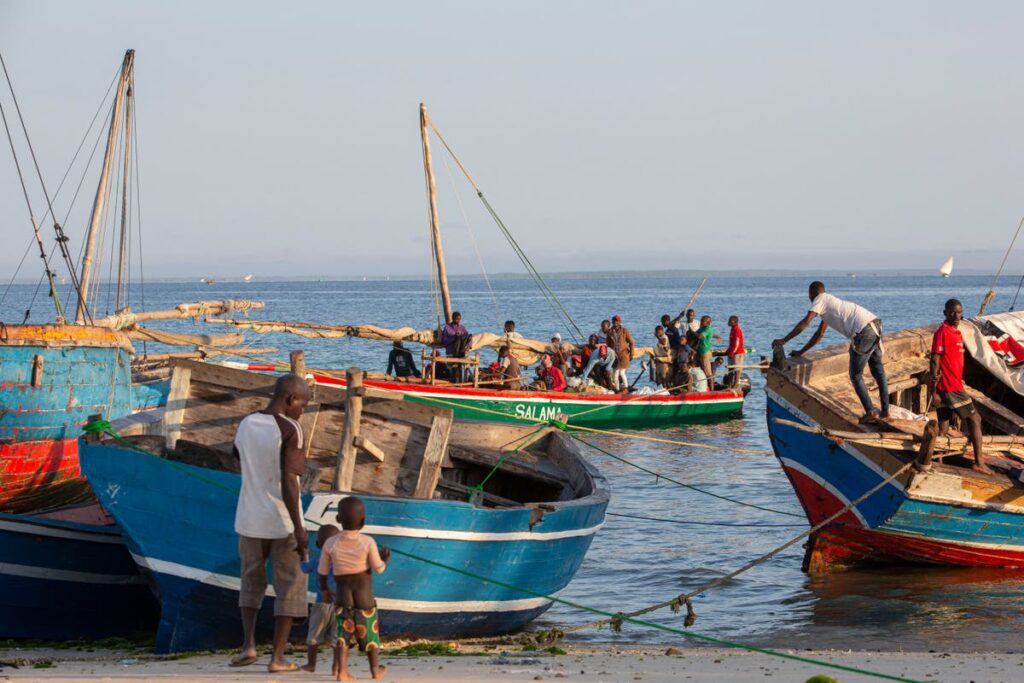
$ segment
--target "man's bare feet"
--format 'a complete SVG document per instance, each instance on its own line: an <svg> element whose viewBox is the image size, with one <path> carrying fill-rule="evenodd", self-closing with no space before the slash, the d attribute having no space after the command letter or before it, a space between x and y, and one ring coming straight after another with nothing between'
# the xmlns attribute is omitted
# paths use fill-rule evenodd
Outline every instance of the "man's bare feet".
<svg viewBox="0 0 1024 683"><path fill-rule="evenodd" d="M300 668L295 662L286 662L282 661L280 662L272 662L268 665L267 669L269 673L273 673L296 672L300 670Z"/></svg>
<svg viewBox="0 0 1024 683"><path fill-rule="evenodd" d="M352 681L357 680L352 676L346 671L340 671L336 676L336 681Z"/></svg>
<svg viewBox="0 0 1024 683"><path fill-rule="evenodd" d="M311 673L315 673L316 671L316 665L314 664L308 664L301 666L301 670Z"/></svg>
<svg viewBox="0 0 1024 683"><path fill-rule="evenodd" d="M388 667L379 664L376 671L372 673L372 679L377 680L382 679Z"/></svg>
<svg viewBox="0 0 1024 683"><path fill-rule="evenodd" d="M983 463L975 463L972 467L972 469L978 472L990 475L993 475L994 473L988 466Z"/></svg>

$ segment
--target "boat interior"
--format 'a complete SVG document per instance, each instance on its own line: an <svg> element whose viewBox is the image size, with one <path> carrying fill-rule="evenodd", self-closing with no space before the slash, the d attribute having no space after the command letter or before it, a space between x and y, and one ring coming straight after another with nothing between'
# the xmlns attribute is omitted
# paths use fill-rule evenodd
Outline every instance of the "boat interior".
<svg viewBox="0 0 1024 683"><path fill-rule="evenodd" d="M897 407L892 417L879 424L859 425L863 410L848 377L848 345L838 345L809 353L801 358L786 358L783 375L831 413L822 423L828 429L857 431L895 437L913 436L914 450L920 446L928 419L936 419L936 410L930 403L927 381L932 337L937 326L932 325L885 335L883 339L884 359L891 405ZM996 474L988 475L970 469L974 463L973 452L955 414L946 441L941 439L932 459L934 469L1006 487L1024 488L1019 479L1024 469L1024 398L998 379L969 354L965 354L964 378L966 390L973 399L982 421L985 461ZM877 385L865 369L865 382L877 407ZM914 452L906 449L897 456L904 460L915 456Z"/></svg>
<svg viewBox="0 0 1024 683"><path fill-rule="evenodd" d="M308 492L342 490L374 495L469 501L484 507L518 507L580 499L595 493L595 473L583 460L574 443L565 434L551 427L538 428L453 421L451 410L400 400L393 394L362 386L351 424L346 424L346 389L316 384L312 400L301 418L308 461L302 489ZM275 376L189 360L176 360L172 362L171 387L166 408L138 413L113 423L120 435L149 451L180 462L230 472L239 472L239 463L233 451L234 434L241 419L264 408L273 390ZM335 474L341 462L340 486L335 487Z"/></svg>

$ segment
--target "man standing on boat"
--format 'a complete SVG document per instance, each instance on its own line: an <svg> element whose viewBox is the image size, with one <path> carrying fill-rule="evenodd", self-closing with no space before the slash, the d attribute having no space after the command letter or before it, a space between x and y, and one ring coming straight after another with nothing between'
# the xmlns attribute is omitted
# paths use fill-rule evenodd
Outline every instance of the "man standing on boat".
<svg viewBox="0 0 1024 683"><path fill-rule="evenodd" d="M944 306L945 321L938 328L933 337L929 370L929 385L935 392L938 420L938 432L941 437L947 433L954 411L968 425L975 458L974 470L988 474L992 473L985 463L983 458L981 420L970 395L966 393L963 380L964 360L964 341L958 326L963 318L961 301L951 298Z"/></svg>
<svg viewBox="0 0 1024 683"><path fill-rule="evenodd" d="M441 343L445 348L447 357L465 358L471 340L471 336L468 331L461 323L461 313L457 311L452 313L452 319L443 327L441 335ZM456 384L463 380L463 365L452 363L449 368L449 375Z"/></svg>
<svg viewBox="0 0 1024 683"><path fill-rule="evenodd" d="M730 329L728 350L727 351L729 373L727 384L728 388L738 388L742 371L742 367L745 362L745 350L743 333L739 323L738 316L734 315L728 319L728 324Z"/></svg>
<svg viewBox="0 0 1024 683"><path fill-rule="evenodd" d="M889 394L883 359L881 320L865 308L827 293L823 282L815 281L810 284L808 294L811 301L811 306L804 318L783 338L773 340L772 347L782 346L805 330L817 315L822 320L818 329L802 349L792 352L793 357L800 357L820 341L829 326L852 341L850 347L849 375L855 391L865 411L862 421L866 422L889 417ZM881 412L875 410L863 379L864 366L867 365L878 386Z"/></svg>
<svg viewBox="0 0 1024 683"><path fill-rule="evenodd" d="M628 391L629 387L628 372L635 347L635 341L628 329L622 326L621 316L615 314L612 319L612 326L607 335L608 346L614 350L616 355L615 367L612 383L613 390L620 392Z"/></svg>
<svg viewBox="0 0 1024 683"><path fill-rule="evenodd" d="M308 544L301 507L299 478L306 468L302 429L298 421L310 399L309 387L304 379L293 373L278 377L269 405L263 411L251 414L242 420L236 433L234 449L241 466L241 483L234 528L239 537L240 581L239 604L243 629L242 651L231 660L231 666L245 666L256 662L255 627L259 610L263 602L267 586L266 563L270 559L275 594L273 650L268 672L298 671L297 665L284 659L284 651L294 620L307 618L307 579L301 568L301 562L307 554Z"/></svg>

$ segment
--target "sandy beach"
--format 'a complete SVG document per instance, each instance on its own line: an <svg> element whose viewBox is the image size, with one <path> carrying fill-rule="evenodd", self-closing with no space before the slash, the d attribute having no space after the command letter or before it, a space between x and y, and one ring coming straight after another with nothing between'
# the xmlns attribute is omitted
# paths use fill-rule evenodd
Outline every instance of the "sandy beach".
<svg viewBox="0 0 1024 683"><path fill-rule="evenodd" d="M435 657L385 656L382 661L389 667L384 680L399 682L443 683L486 680L517 681L572 679L583 681L762 681L766 679L801 682L821 673L843 682L883 679L765 655L715 649L690 649L667 655L665 650L626 650L610 649L573 650L563 655L533 652L498 651ZM229 668L227 652L171 659L114 650L80 651L17 648L0 650L0 680L53 681L97 680L186 680L191 681L330 680L329 661L322 653L318 673L268 674L265 669L266 654L258 664L241 669ZM830 651L792 652L804 656L917 681L991 682L1020 680L1024 669L1024 656L1017 654L979 653L966 654ZM364 657L357 658L351 671L358 679L369 679ZM299 662L298 651L291 658Z"/></svg>

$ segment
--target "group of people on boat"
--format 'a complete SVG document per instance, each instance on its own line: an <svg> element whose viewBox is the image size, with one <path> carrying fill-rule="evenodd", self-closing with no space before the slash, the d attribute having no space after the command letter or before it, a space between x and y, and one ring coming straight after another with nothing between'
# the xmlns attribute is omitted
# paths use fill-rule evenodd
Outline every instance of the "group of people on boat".
<svg viewBox="0 0 1024 683"><path fill-rule="evenodd" d="M586 391L589 386L616 393L629 393L641 376L630 382L629 371L637 351L637 343L631 331L622 324L622 317L617 314L601 321L598 329L580 347L564 341L560 333L554 333L541 353L533 377L524 374L522 365L513 352L513 343L524 339L511 319L504 323L503 337L510 343L499 347L497 359L481 372L479 383L489 388L503 390ZM724 340L712 329L712 318L707 315L698 318L694 310L690 309L675 317L665 314L654 330L655 342L649 378L664 391L675 394L702 393L718 389L738 389L745 356L744 339L738 316L730 316L728 348L716 357L713 344ZM456 384L465 383L470 377L467 356L473 337L462 323L462 314L456 311L440 330L439 341L445 352L443 360L436 349L433 360L420 372L411 352L396 340L389 355L386 374L404 379L415 378L443 379ZM716 374L726 360L728 371L721 384L716 383Z"/></svg>
<svg viewBox="0 0 1024 683"><path fill-rule="evenodd" d="M784 337L773 340L772 345L781 356L784 345L802 333L816 318L820 318L820 325L801 349L791 352L791 357L801 357L820 341L829 327L850 340L849 355L849 377L864 412L859 422L866 424L880 423L890 417L889 390L883 355L881 319L863 306L836 297L826 291L824 283L816 280L809 285L808 294L811 304L805 316ZM963 307L958 299L949 299L944 305L944 320L933 335L927 380L929 391L929 406L936 405L939 436L947 434L955 415L968 433L974 453L974 470L991 474L983 455L981 420L973 399L967 391L963 376L965 361L963 336L959 328L963 318ZM878 386L880 408L874 407L863 377L866 366Z"/></svg>

